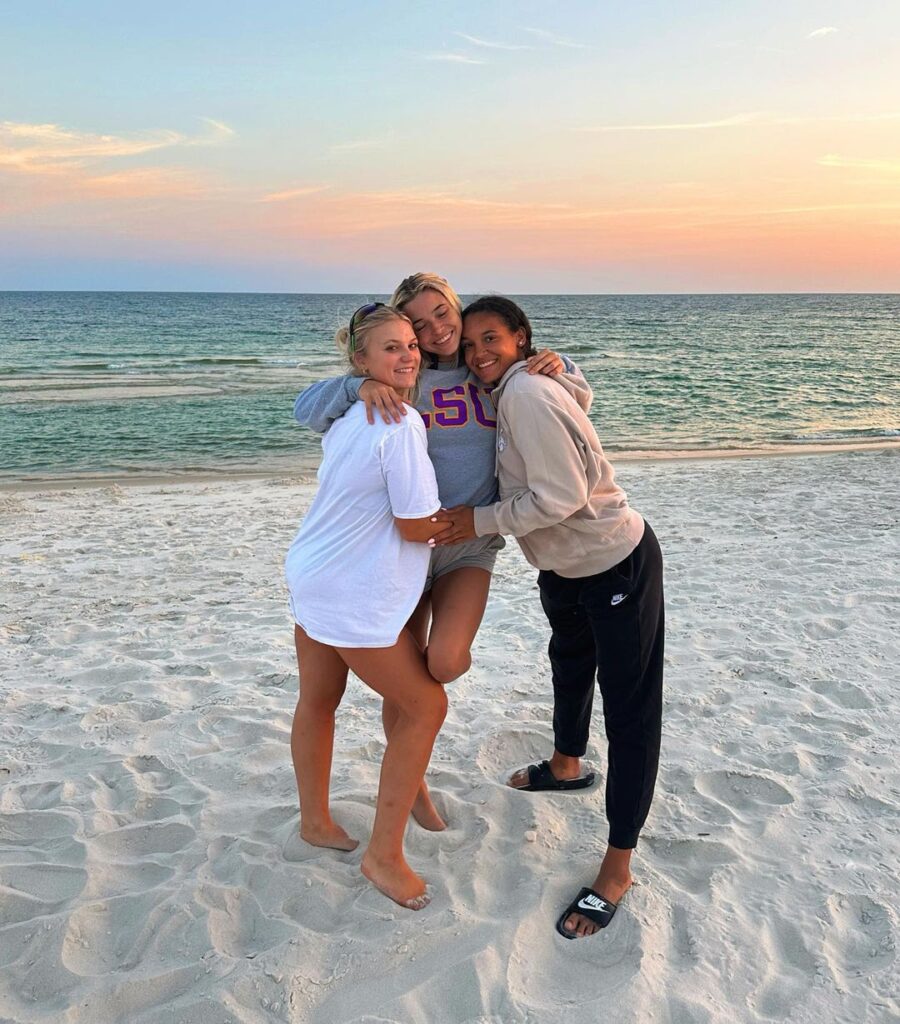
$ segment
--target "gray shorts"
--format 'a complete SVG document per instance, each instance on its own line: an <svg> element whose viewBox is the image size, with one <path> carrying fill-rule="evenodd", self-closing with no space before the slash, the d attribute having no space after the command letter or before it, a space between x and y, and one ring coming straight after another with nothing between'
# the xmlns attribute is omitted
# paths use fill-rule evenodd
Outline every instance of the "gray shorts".
<svg viewBox="0 0 900 1024"><path fill-rule="evenodd" d="M430 590L435 580L459 568L474 567L483 569L492 573L497 554L505 545L504 537L497 535L489 535L460 543L436 548L432 551L429 569L424 591Z"/></svg>

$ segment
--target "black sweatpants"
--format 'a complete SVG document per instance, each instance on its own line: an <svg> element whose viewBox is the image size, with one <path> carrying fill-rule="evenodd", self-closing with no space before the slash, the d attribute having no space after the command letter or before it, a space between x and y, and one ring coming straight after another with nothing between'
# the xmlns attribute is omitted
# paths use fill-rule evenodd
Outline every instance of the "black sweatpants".
<svg viewBox="0 0 900 1024"><path fill-rule="evenodd" d="M584 755L589 735L595 677L600 687L608 746L606 801L610 845L626 850L635 847L651 803L659 761L661 729L664 631L663 565L658 540L648 523L641 541L631 555L606 572L582 578L567 578L545 570L538 576L542 605L553 630L549 646L554 694L554 745L560 753L578 758Z"/></svg>

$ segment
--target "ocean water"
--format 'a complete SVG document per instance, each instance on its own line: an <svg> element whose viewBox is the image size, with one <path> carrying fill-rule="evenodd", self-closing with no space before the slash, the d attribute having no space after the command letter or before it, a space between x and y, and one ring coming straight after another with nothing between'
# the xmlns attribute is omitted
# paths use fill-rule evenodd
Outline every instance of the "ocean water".
<svg viewBox="0 0 900 1024"><path fill-rule="evenodd" d="M80 474L311 468L319 458L319 439L291 421L292 398L309 382L341 371L332 339L335 328L370 295L0 292L0 479ZM529 296L518 298L533 322L536 345L564 352L580 366L596 391L592 417L604 446L611 452L764 448L900 438L900 295Z"/></svg>

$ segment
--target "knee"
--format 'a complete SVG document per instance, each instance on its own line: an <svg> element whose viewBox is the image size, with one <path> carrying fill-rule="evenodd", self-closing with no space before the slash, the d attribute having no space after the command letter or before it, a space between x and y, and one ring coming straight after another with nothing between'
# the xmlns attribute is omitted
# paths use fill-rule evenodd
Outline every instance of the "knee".
<svg viewBox="0 0 900 1024"><path fill-rule="evenodd" d="M448 708L448 700L443 685L429 684L416 696L415 703L401 709L404 714L415 724L416 728L426 729L436 735L445 720Z"/></svg>
<svg viewBox="0 0 900 1024"><path fill-rule="evenodd" d="M440 683L451 683L464 674L471 666L471 654L467 648L455 648L437 644L430 644L426 652L426 658L428 670L432 677Z"/></svg>
<svg viewBox="0 0 900 1024"><path fill-rule="evenodd" d="M333 717L342 700L343 692L316 692L312 687L306 693L301 685L300 693L296 711L297 715L309 718L326 718Z"/></svg>

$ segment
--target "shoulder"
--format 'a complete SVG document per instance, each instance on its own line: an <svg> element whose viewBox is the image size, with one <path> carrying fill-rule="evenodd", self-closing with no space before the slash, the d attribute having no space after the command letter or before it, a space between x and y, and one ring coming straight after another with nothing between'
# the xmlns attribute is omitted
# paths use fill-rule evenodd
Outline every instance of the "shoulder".
<svg viewBox="0 0 900 1024"><path fill-rule="evenodd" d="M552 404L561 404L561 400L566 394L563 388L551 378L542 374L529 374L526 370L522 370L509 378L502 392L501 402L508 396L515 398L534 399Z"/></svg>
<svg viewBox="0 0 900 1024"><path fill-rule="evenodd" d="M426 431L422 417L416 409L408 405L406 405L406 414L399 423L385 424L379 421L382 439L386 441L391 440L399 441L416 436L426 437Z"/></svg>

